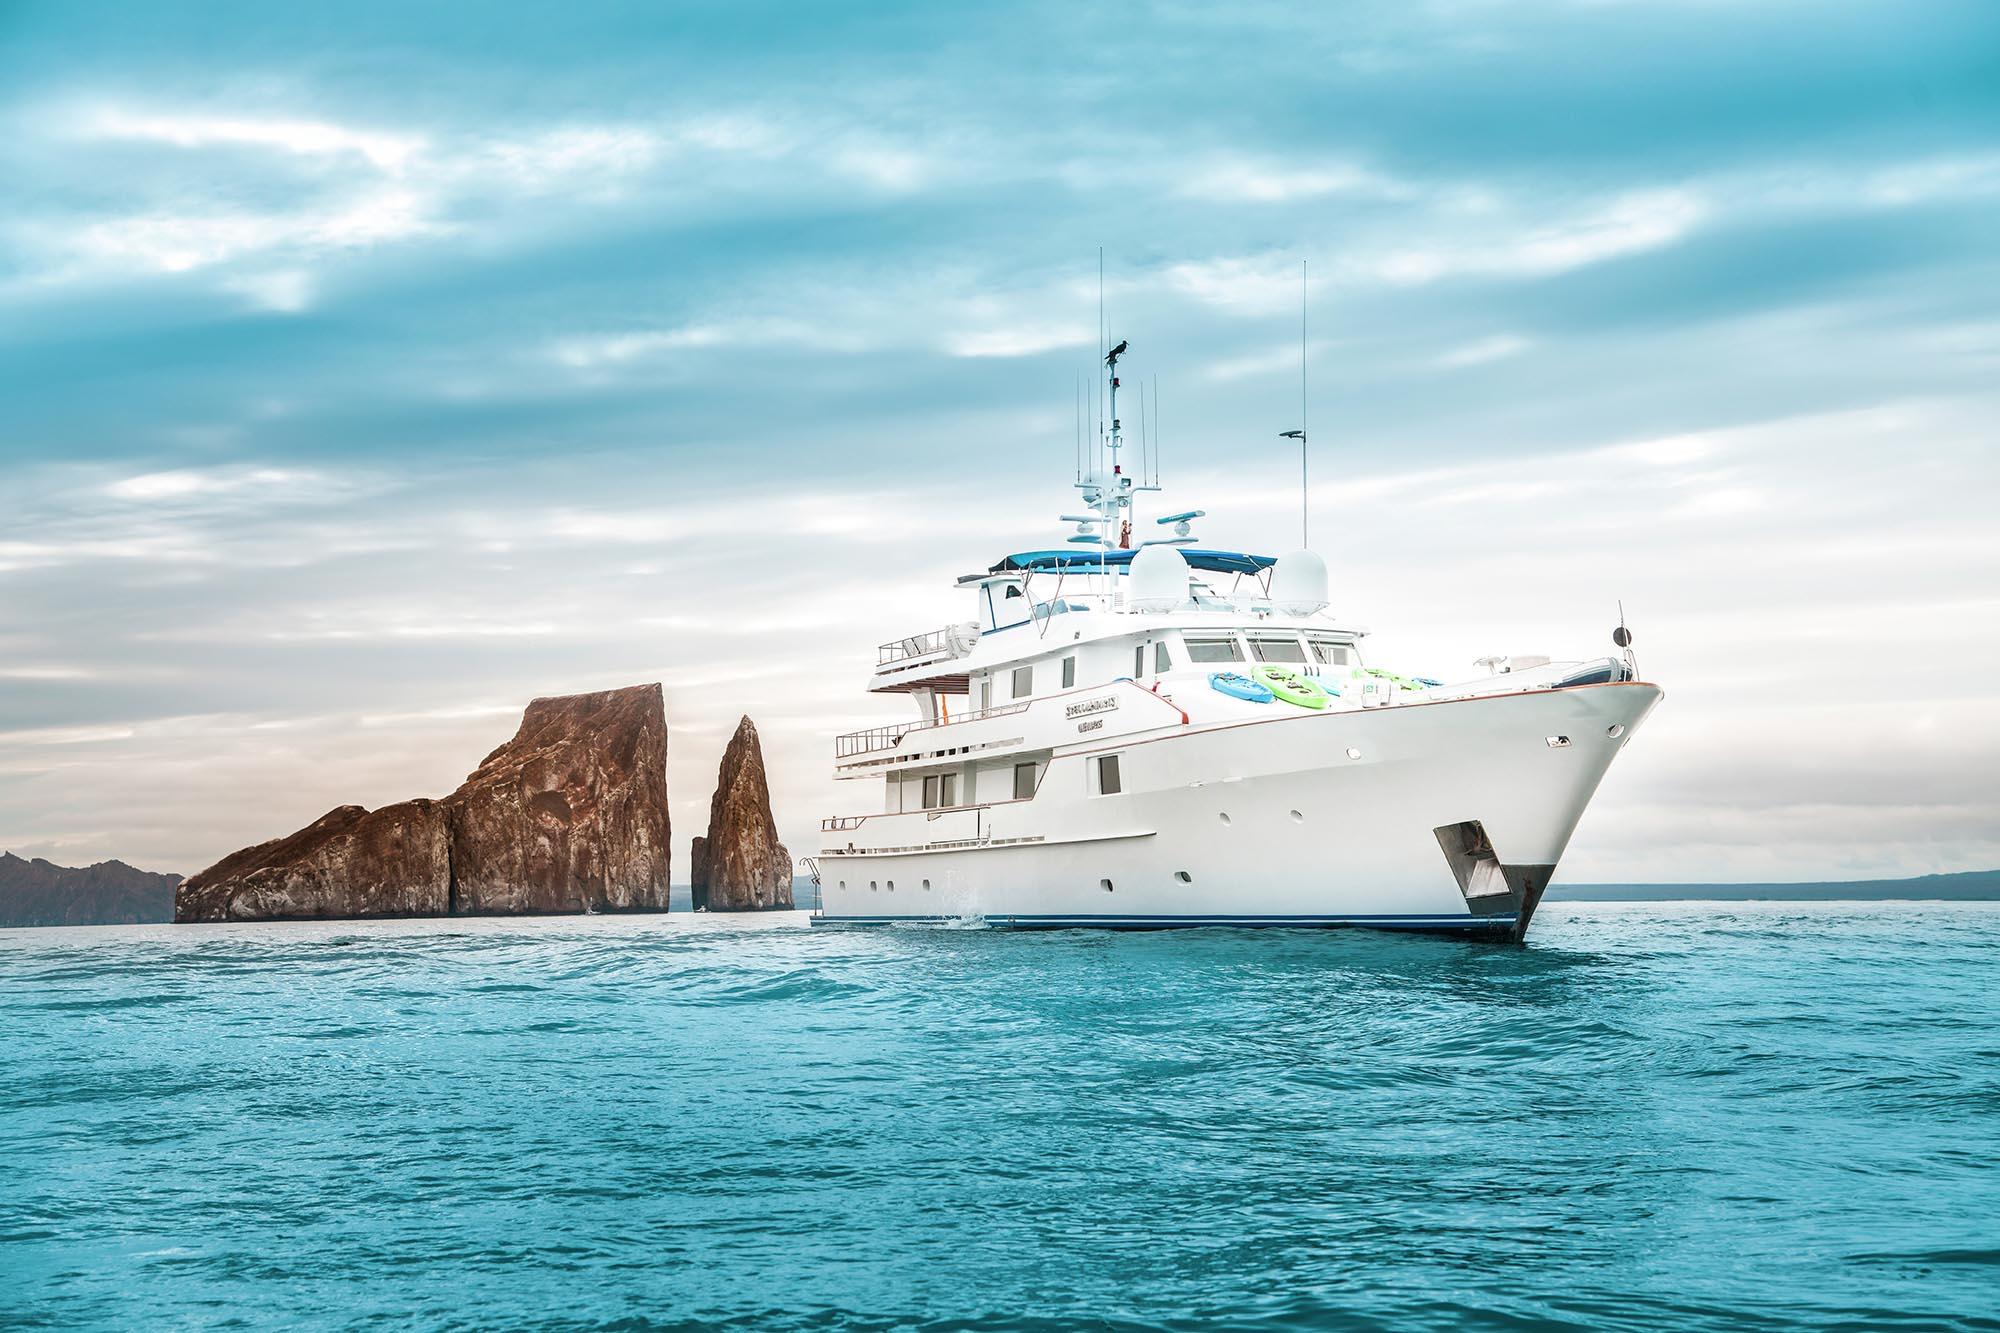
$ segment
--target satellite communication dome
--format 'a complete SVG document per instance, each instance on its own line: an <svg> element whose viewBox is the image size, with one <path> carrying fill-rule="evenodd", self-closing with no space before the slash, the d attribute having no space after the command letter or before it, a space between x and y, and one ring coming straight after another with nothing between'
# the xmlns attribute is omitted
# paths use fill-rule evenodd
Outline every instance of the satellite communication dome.
<svg viewBox="0 0 2000 1333"><path fill-rule="evenodd" d="M1302 549L1285 554L1278 559L1273 569L1271 584L1271 600L1280 613L1292 615L1309 615L1325 608L1329 603L1329 576L1324 560L1314 552Z"/></svg>
<svg viewBox="0 0 2000 1333"><path fill-rule="evenodd" d="M1136 611L1168 611L1189 601L1190 570L1185 558L1176 547L1168 545L1150 545L1141 548L1132 560L1130 567L1129 601Z"/></svg>

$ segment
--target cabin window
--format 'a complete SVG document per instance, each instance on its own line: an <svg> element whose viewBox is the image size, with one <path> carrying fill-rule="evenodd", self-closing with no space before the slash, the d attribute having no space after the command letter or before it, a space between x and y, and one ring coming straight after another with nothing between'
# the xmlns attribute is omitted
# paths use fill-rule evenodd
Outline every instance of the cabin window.
<svg viewBox="0 0 2000 1333"><path fill-rule="evenodd" d="M1230 663L1243 661L1243 652L1237 640L1232 636L1190 636L1185 637L1184 642L1190 661L1197 664L1210 663Z"/></svg>
<svg viewBox="0 0 2000 1333"><path fill-rule="evenodd" d="M1145 648L1143 644L1135 647L1135 657L1132 675L1135 680L1145 674Z"/></svg>
<svg viewBox="0 0 2000 1333"><path fill-rule="evenodd" d="M1062 687L1066 689L1075 686L1076 670L1076 659L1073 655L1062 659L1062 669L1061 679Z"/></svg>
<svg viewBox="0 0 2000 1333"><path fill-rule="evenodd" d="M1119 794L1122 790L1120 768L1120 756L1113 754L1096 757L1096 761L1099 795Z"/></svg>
<svg viewBox="0 0 2000 1333"><path fill-rule="evenodd" d="M990 678L982 678L979 684L979 707L981 711L988 710L992 707L992 682Z"/></svg>
<svg viewBox="0 0 2000 1333"><path fill-rule="evenodd" d="M1313 636L1309 640L1315 657L1320 664L1331 666L1351 666L1356 664L1354 651L1351 645Z"/></svg>
<svg viewBox="0 0 2000 1333"><path fill-rule="evenodd" d="M1023 666L1014 669L1012 675L1012 697L1017 699L1027 697L1033 693L1033 666Z"/></svg>
<svg viewBox="0 0 2000 1333"><path fill-rule="evenodd" d="M1031 799L1035 795L1037 766L1034 762L1017 764L1014 768L1014 799L1019 800Z"/></svg>
<svg viewBox="0 0 2000 1333"><path fill-rule="evenodd" d="M1154 670L1156 674L1168 672L1173 667L1168 646L1165 642L1155 643L1154 650Z"/></svg>
<svg viewBox="0 0 2000 1333"><path fill-rule="evenodd" d="M949 807L957 805L957 773L948 773L939 776L940 806Z"/></svg>
<svg viewBox="0 0 2000 1333"><path fill-rule="evenodd" d="M926 810L937 809L940 803L939 794L939 775L930 775L923 778L922 803L921 808Z"/></svg>
<svg viewBox="0 0 2000 1333"><path fill-rule="evenodd" d="M1303 648L1297 636L1266 636L1250 635L1249 642L1252 654L1258 662L1273 663L1305 663L1307 659Z"/></svg>
<svg viewBox="0 0 2000 1333"><path fill-rule="evenodd" d="M1004 599L1011 599L1020 598L1024 596L1021 586L1009 584L1006 588Z"/></svg>

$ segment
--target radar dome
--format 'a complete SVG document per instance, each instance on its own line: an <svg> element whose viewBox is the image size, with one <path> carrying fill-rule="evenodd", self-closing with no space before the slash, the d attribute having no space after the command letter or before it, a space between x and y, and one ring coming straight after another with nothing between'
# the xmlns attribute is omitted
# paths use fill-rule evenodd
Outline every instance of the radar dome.
<svg viewBox="0 0 2000 1333"><path fill-rule="evenodd" d="M1273 569L1271 583L1271 600L1280 613L1292 615L1309 615L1325 608L1329 603L1329 578L1325 562L1317 553L1302 549L1284 555L1278 559Z"/></svg>
<svg viewBox="0 0 2000 1333"><path fill-rule="evenodd" d="M1165 611L1177 608L1189 600L1189 566L1179 549L1168 545L1151 545L1140 548L1130 566L1129 600L1132 607L1140 611Z"/></svg>

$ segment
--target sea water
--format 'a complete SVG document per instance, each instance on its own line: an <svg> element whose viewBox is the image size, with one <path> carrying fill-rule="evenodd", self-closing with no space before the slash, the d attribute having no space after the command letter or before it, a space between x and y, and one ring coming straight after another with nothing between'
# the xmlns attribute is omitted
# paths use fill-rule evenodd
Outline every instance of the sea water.
<svg viewBox="0 0 2000 1333"><path fill-rule="evenodd" d="M2000 908L1987 905L1549 904L1526 947L1360 932L1007 933L975 929L809 930L800 914L0 931L0 1324L16 1327L740 1329L2000 1329Z"/></svg>

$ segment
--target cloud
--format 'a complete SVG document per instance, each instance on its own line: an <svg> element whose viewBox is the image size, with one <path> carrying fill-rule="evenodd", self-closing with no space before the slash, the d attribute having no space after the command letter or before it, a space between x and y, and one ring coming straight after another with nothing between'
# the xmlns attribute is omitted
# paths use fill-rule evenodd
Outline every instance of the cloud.
<svg viewBox="0 0 2000 1333"><path fill-rule="evenodd" d="M1227 382L1283 372L1297 374L1302 349L1295 343L1277 345L1212 363L1201 370L1202 377L1213 382Z"/></svg>
<svg viewBox="0 0 2000 1333"><path fill-rule="evenodd" d="M287 314L298 313L312 304L313 282L310 274L300 269L282 269L231 277L224 282L226 287L245 296L253 307Z"/></svg>
<svg viewBox="0 0 2000 1333"><path fill-rule="evenodd" d="M1683 188L1629 192L1603 207L1555 225L1530 227L1524 231L1393 250L1366 264L1376 277L1397 284L1420 284L1463 275L1515 277L1546 276L1670 244L1683 238L1710 213L1706 201Z"/></svg>
<svg viewBox="0 0 2000 1333"><path fill-rule="evenodd" d="M737 319L664 328L576 335L555 340L547 346L548 356L559 364L578 370L594 371L615 368L631 363L656 361L677 352L713 349L787 346L839 350L855 346L854 336L798 319Z"/></svg>
<svg viewBox="0 0 2000 1333"><path fill-rule="evenodd" d="M146 141L186 148L241 146L267 148L298 156L357 156L383 172L400 173L424 150L427 141L424 136L358 129L330 122L302 119L221 116L167 111L142 111L109 105L84 114L73 128L78 137Z"/></svg>
<svg viewBox="0 0 2000 1333"><path fill-rule="evenodd" d="M1342 194L1392 199L1408 197L1412 187L1350 164L1294 165L1265 161L1234 160L1215 163L1192 173L1178 189L1186 197L1229 202L1277 203Z"/></svg>
<svg viewBox="0 0 2000 1333"><path fill-rule="evenodd" d="M432 215L433 203L418 191L397 187L371 189L321 210L150 212L89 223L63 246L72 260L88 267L181 273L228 264L241 259L286 254L308 260L340 251L358 250L402 240L446 234L455 228ZM295 270L287 280L302 289L307 277Z"/></svg>
<svg viewBox="0 0 2000 1333"><path fill-rule="evenodd" d="M1095 340L1095 331L1073 324L1030 323L1018 325L984 328L948 335L945 345L951 355L970 358L1030 356L1056 350L1091 346Z"/></svg>
<svg viewBox="0 0 2000 1333"><path fill-rule="evenodd" d="M1503 334L1477 340L1454 347L1436 358L1433 364L1443 369L1456 369L1488 364L1520 355L1534 345L1530 340L1519 336Z"/></svg>
<svg viewBox="0 0 2000 1333"><path fill-rule="evenodd" d="M179 469L126 476L103 486L102 493L114 500L139 504L175 503L229 497L261 505L277 502L322 501L347 498L381 484L375 478L341 477L323 471L244 464L235 464L202 469Z"/></svg>

